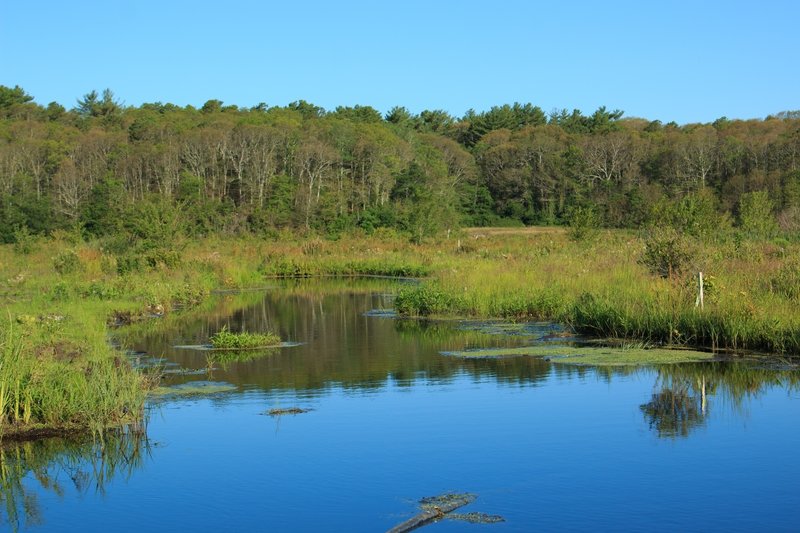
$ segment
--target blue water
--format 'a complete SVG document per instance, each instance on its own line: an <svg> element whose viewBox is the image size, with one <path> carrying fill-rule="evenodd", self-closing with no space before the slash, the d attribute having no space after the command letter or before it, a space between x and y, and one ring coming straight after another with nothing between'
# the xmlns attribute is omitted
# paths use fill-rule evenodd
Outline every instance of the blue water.
<svg viewBox="0 0 800 533"><path fill-rule="evenodd" d="M234 327L246 321L252 329L265 322L303 344L260 360L233 364L215 371L213 378L237 385L236 391L197 398L171 398L151 404L147 432L148 449L140 465L76 489L67 469L54 464L49 469L61 483L60 491L47 488L30 472L21 482L36 503L37 516L18 520L22 531L384 531L418 512L417 499L449 491L477 493L477 501L462 509L504 516L506 522L482 526L447 520L425 527L427 531L797 531L800 526L800 393L783 372L743 395L729 394L715 366L702 371L721 384L708 397L708 409L684 435L659 432L641 409L662 386L659 368L612 372L547 363L533 359L464 361L438 354L460 343L474 345L475 336L460 340L459 333L416 337L394 319L362 313L387 304L385 295L281 296L273 292L258 304L227 319ZM156 351L188 368L205 366L201 355L169 353L169 346L199 340L192 332L170 333L142 340L139 350ZM308 413L275 417L264 414L268 409L294 407L312 409ZM227 320L218 316L193 326L204 332ZM437 326L459 330L457 322ZM12 529L5 514L0 526Z"/></svg>

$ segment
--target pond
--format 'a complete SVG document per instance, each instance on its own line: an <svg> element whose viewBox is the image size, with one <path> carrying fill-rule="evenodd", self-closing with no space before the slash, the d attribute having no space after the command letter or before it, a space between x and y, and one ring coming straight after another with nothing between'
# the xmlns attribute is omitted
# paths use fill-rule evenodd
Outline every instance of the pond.
<svg viewBox="0 0 800 533"><path fill-rule="evenodd" d="M794 367L776 368L757 362L711 362L641 368L576 366L532 357L464 359L445 354L467 348L525 345L561 337L564 328L553 325L401 320L391 314L393 284L380 281L345 284L304 282L257 292L222 296L202 314L188 314L122 333L138 365L158 361L164 371L164 391L149 402L147 428L132 428L101 443L46 440L2 449L0 530L39 531L385 531L419 512L418 499L447 492L468 492L478 497L461 511L499 515L506 521L482 526L447 519L426 527L425 531L680 530L796 530L800 519L800 385L800 376ZM258 354L221 357L185 346L200 345L225 325L232 331L273 331L294 344ZM295 408L304 412L270 416L269 411Z"/></svg>

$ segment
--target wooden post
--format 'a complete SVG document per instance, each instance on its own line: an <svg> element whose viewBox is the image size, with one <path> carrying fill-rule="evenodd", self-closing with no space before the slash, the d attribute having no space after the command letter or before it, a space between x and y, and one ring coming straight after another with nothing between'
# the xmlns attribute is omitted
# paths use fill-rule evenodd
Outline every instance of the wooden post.
<svg viewBox="0 0 800 533"><path fill-rule="evenodd" d="M703 309L704 307L704 292L703 273L699 271L699 300L700 308Z"/></svg>

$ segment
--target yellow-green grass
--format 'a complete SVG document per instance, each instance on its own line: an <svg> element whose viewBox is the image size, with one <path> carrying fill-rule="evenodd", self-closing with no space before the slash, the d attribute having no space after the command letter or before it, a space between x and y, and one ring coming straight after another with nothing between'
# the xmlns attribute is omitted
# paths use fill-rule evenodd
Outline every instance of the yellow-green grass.
<svg viewBox="0 0 800 533"><path fill-rule="evenodd" d="M581 332L603 337L617 337L719 349L754 349L780 353L800 353L800 301L774 290L772 282L784 266L800 254L797 244L778 247L769 243L749 243L744 251L733 243L709 244L682 276L668 281L650 273L638 262L645 244L635 234L620 231L605 233L603 238L592 244L574 243L557 234L489 236L470 243L470 249L455 256L461 260L442 270L428 282L401 290L395 305L401 313L414 316L444 316L503 317L515 319L549 319L567 324ZM710 282L702 309L695 305L697 290L694 277L701 270Z"/></svg>

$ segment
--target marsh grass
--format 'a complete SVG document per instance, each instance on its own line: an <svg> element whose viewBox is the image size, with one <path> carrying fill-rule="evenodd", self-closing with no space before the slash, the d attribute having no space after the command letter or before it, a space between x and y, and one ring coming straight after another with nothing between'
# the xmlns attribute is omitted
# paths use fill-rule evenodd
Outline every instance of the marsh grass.
<svg viewBox="0 0 800 533"><path fill-rule="evenodd" d="M98 431L105 427L133 422L141 416L144 398L145 377L132 371L124 357L105 343L100 346L68 340L51 340L18 324L8 323L2 327L2 363L0 367L0 429L4 434L22 432L41 427Z"/></svg>
<svg viewBox="0 0 800 533"><path fill-rule="evenodd" d="M281 341L279 336L271 332L261 333L239 332L230 332L226 325L222 329L212 335L209 340L212 347L216 349L225 350L246 350L271 347L278 345Z"/></svg>
<svg viewBox="0 0 800 533"><path fill-rule="evenodd" d="M742 246L734 242L704 243L702 253L684 268L688 274L663 278L650 272L641 259L645 251L643 240L632 232L605 232L593 243L575 243L558 234L486 236L480 240L481 248L473 253L460 253L454 263L446 258L434 278L417 286L408 286L399 291L395 304L399 313L410 316L438 316L499 317L511 319L550 319L566 324L579 332L600 337L616 337L645 343L696 346L718 350L759 350L781 353L800 353L800 310L794 292L796 250L782 246L778 255L770 243L749 242L745 256L735 251ZM701 270L713 280L713 289L703 309L696 307L696 272Z"/></svg>

